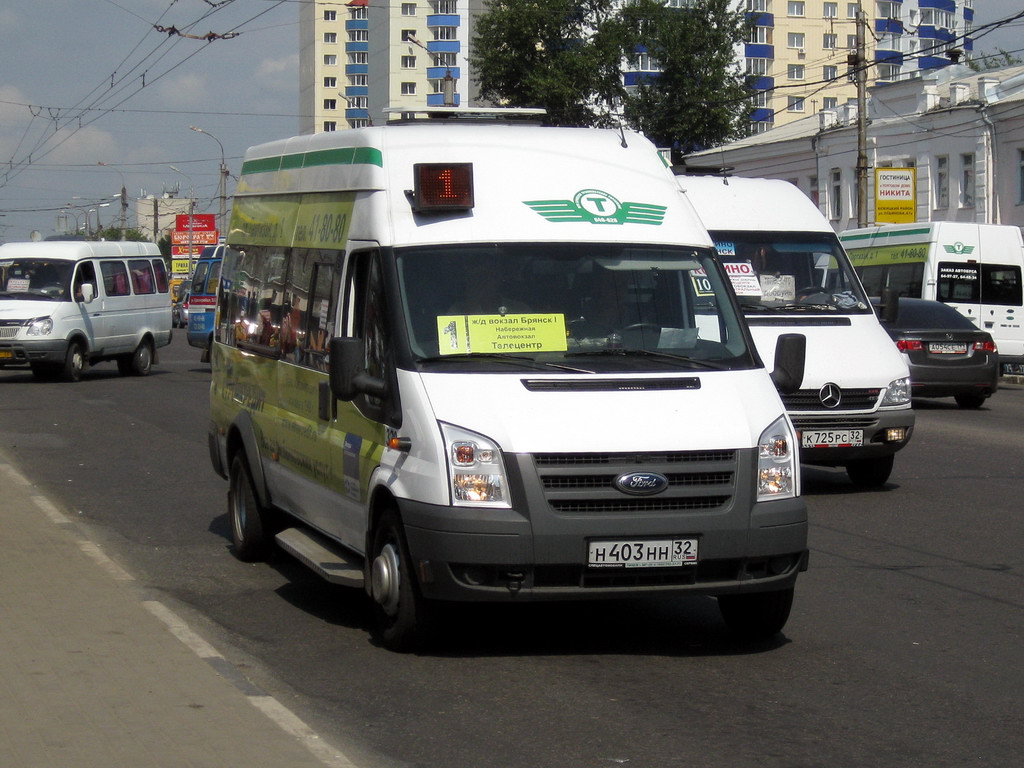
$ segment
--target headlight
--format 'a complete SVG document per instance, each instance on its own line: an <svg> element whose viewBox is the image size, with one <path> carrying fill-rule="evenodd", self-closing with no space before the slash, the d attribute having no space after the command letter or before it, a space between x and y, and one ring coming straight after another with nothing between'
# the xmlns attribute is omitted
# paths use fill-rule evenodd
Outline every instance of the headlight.
<svg viewBox="0 0 1024 768"><path fill-rule="evenodd" d="M761 434L758 442L757 475L757 501L763 501L793 497L799 495L799 482L798 459L795 436L785 416L778 419Z"/></svg>
<svg viewBox="0 0 1024 768"><path fill-rule="evenodd" d="M53 320L49 317L45 317L32 320L28 323L27 335L32 336L45 336L51 333L53 326Z"/></svg>
<svg viewBox="0 0 1024 768"><path fill-rule="evenodd" d="M909 378L900 378L890 383L882 400L881 406L893 406L909 404L911 401L911 386Z"/></svg>
<svg viewBox="0 0 1024 768"><path fill-rule="evenodd" d="M441 426L447 459L453 505L459 506L510 508L510 504L504 467L500 449L493 441L481 435L442 422Z"/></svg>

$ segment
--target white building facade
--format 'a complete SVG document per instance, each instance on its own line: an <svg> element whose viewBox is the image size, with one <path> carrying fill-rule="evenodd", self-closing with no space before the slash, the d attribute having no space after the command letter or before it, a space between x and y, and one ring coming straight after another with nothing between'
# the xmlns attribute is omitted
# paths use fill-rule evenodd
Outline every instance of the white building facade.
<svg viewBox="0 0 1024 768"><path fill-rule="evenodd" d="M916 169L916 221L956 221L1024 225L1024 66L978 73L963 65L928 72L921 77L873 87L869 90L867 136L868 175L868 224L874 223L873 169L887 167ZM857 108L850 103L727 145L687 156L686 167L729 168L734 175L788 180L805 192L819 207L838 232L858 226L856 161L858 152Z"/></svg>

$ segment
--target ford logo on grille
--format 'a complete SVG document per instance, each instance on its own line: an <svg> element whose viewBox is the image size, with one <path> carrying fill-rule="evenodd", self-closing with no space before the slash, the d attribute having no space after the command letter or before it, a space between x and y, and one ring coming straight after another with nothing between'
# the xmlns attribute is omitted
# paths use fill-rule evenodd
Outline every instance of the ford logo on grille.
<svg viewBox="0 0 1024 768"><path fill-rule="evenodd" d="M650 472L634 472L621 475L615 479L614 483L617 488L625 493L635 495L653 495L663 491L669 486L669 481L664 475Z"/></svg>

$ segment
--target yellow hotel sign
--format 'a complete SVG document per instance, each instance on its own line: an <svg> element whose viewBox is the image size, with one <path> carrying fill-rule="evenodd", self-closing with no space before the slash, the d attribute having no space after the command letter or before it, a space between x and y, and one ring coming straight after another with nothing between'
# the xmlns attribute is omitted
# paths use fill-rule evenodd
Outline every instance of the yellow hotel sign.
<svg viewBox="0 0 1024 768"><path fill-rule="evenodd" d="M875 223L916 223L916 168L875 168Z"/></svg>

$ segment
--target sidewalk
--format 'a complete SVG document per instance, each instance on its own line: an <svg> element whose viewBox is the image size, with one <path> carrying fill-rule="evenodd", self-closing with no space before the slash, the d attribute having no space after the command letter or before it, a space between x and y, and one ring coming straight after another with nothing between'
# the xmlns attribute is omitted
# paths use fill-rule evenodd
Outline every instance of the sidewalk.
<svg viewBox="0 0 1024 768"><path fill-rule="evenodd" d="M3 529L0 564L0 761L11 768L262 768L352 768L351 762L319 738L276 700L262 693L161 603L148 600L133 578L84 537L82 526L68 519L21 476L0 452L0 519Z"/></svg>

